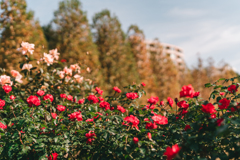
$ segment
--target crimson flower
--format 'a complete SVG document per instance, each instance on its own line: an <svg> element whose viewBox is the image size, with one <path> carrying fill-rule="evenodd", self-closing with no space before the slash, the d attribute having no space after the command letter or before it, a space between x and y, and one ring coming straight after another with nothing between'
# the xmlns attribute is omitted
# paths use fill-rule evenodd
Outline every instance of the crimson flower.
<svg viewBox="0 0 240 160"><path fill-rule="evenodd" d="M40 91L37 91L37 95L40 96L42 96L46 93L42 90L38 90Z"/></svg>
<svg viewBox="0 0 240 160"><path fill-rule="evenodd" d="M55 118L56 120L57 114L56 113L51 113L51 114L54 120Z"/></svg>
<svg viewBox="0 0 240 160"><path fill-rule="evenodd" d="M227 109L230 103L230 100L229 100L225 98L224 98L220 100L219 99L219 103L220 103L222 104L217 106L219 106L219 109Z"/></svg>
<svg viewBox="0 0 240 160"><path fill-rule="evenodd" d="M239 86L234 85L230 85L228 88L228 92L229 90L232 94L238 91L237 87Z"/></svg>
<svg viewBox="0 0 240 160"><path fill-rule="evenodd" d="M118 87L114 86L116 87L112 87L114 88L112 89L118 93L121 93L121 91Z"/></svg>
<svg viewBox="0 0 240 160"><path fill-rule="evenodd" d="M76 121L82 121L83 120L82 117L80 110L79 112L75 112L70 114L69 116L68 114L69 119L73 121L76 119L78 120Z"/></svg>
<svg viewBox="0 0 240 160"><path fill-rule="evenodd" d="M117 107L117 111L118 110L123 113L127 111L121 106L119 104Z"/></svg>
<svg viewBox="0 0 240 160"><path fill-rule="evenodd" d="M181 147L178 146L178 144L176 144L172 146L172 148L168 146L166 149L165 153L163 154L167 156L167 160L171 160L172 159L177 155L181 148Z"/></svg>
<svg viewBox="0 0 240 160"><path fill-rule="evenodd" d="M103 90L102 90L98 87L96 87L95 90L96 90L98 94L102 95L103 94Z"/></svg>
<svg viewBox="0 0 240 160"><path fill-rule="evenodd" d="M138 130L139 119L136 117L132 115L128 116L125 118L124 119L125 122L123 122L123 125L128 125L129 123L133 126L131 127L136 127ZM127 124L124 123L127 122Z"/></svg>
<svg viewBox="0 0 240 160"><path fill-rule="evenodd" d="M186 103L187 102L183 100L183 101L178 102L177 105L177 106L186 110L187 108L188 110L189 105L190 104Z"/></svg>
<svg viewBox="0 0 240 160"><path fill-rule="evenodd" d="M218 119L216 122L218 127L219 126L223 125L223 123L224 119L222 118Z"/></svg>
<svg viewBox="0 0 240 160"><path fill-rule="evenodd" d="M110 104L107 102L100 102L100 108L105 108L105 110L111 109L110 108Z"/></svg>
<svg viewBox="0 0 240 160"><path fill-rule="evenodd" d="M67 96L67 100L72 101L73 101L73 96L69 95Z"/></svg>
<svg viewBox="0 0 240 160"><path fill-rule="evenodd" d="M4 125L1 121L0 124L0 128L5 129L7 129L7 125Z"/></svg>
<svg viewBox="0 0 240 160"><path fill-rule="evenodd" d="M160 104L162 106L164 106L164 101L161 101Z"/></svg>
<svg viewBox="0 0 240 160"><path fill-rule="evenodd" d="M189 98L193 98L195 93L194 89L190 83L189 85L185 86L183 86L181 91L180 92L180 98L183 97Z"/></svg>
<svg viewBox="0 0 240 160"><path fill-rule="evenodd" d="M136 145L139 141L140 140L136 137L135 138L134 136L133 141Z"/></svg>
<svg viewBox="0 0 240 160"><path fill-rule="evenodd" d="M52 102L54 99L52 95L50 94L46 94L43 98L43 100L50 100Z"/></svg>
<svg viewBox="0 0 240 160"><path fill-rule="evenodd" d="M211 103L209 103L205 105L202 104L202 108L201 108L204 113L207 113L212 114L216 112L217 112L214 107Z"/></svg>
<svg viewBox="0 0 240 160"><path fill-rule="evenodd" d="M66 94L60 94L60 97L63 98L67 98Z"/></svg>
<svg viewBox="0 0 240 160"><path fill-rule="evenodd" d="M165 125L168 124L168 120L167 117L160 115L154 114L156 115L152 116L153 121L157 124L161 125Z"/></svg>
<svg viewBox="0 0 240 160"><path fill-rule="evenodd" d="M185 127L185 131L189 130L190 128L191 130L191 126L190 125L186 125Z"/></svg>
<svg viewBox="0 0 240 160"><path fill-rule="evenodd" d="M99 102L98 98L94 95L90 95L89 94L88 99L91 103L95 103L94 104Z"/></svg>
<svg viewBox="0 0 240 160"><path fill-rule="evenodd" d="M168 97L167 100L169 105L172 107L174 102L172 98Z"/></svg>
<svg viewBox="0 0 240 160"><path fill-rule="evenodd" d="M80 99L78 102L78 104L83 104L85 100L86 99Z"/></svg>
<svg viewBox="0 0 240 160"><path fill-rule="evenodd" d="M133 93L131 92L126 94L127 98L133 100L137 98L138 98L138 97L137 93Z"/></svg>
<svg viewBox="0 0 240 160"><path fill-rule="evenodd" d="M148 103L155 105L159 100L159 98L157 97L150 96L152 97L148 99Z"/></svg>
<svg viewBox="0 0 240 160"><path fill-rule="evenodd" d="M52 153L48 158L48 160L57 160L58 154L56 153Z"/></svg>
<svg viewBox="0 0 240 160"><path fill-rule="evenodd" d="M66 107L62 105L58 105L56 109L61 112L64 111L65 111Z"/></svg>
<svg viewBox="0 0 240 160"><path fill-rule="evenodd" d="M38 106L42 103L39 103L42 101L39 100L37 96L34 96L32 95L28 97L27 100L27 101L29 105L29 107L32 107L32 105Z"/></svg>
<svg viewBox="0 0 240 160"><path fill-rule="evenodd" d="M10 100L14 100L16 97L12 95L8 98L10 98Z"/></svg>
<svg viewBox="0 0 240 160"><path fill-rule="evenodd" d="M148 131L147 136L151 141L152 137L152 136L150 132L149 133Z"/></svg>
<svg viewBox="0 0 240 160"><path fill-rule="evenodd" d="M143 81L141 84L144 88L146 85Z"/></svg>
<svg viewBox="0 0 240 160"><path fill-rule="evenodd" d="M7 94L12 91L12 87L8 85L4 85L3 88L6 94L7 92Z"/></svg>
<svg viewBox="0 0 240 160"><path fill-rule="evenodd" d="M5 105L5 101L0 99L0 110L2 110Z"/></svg>

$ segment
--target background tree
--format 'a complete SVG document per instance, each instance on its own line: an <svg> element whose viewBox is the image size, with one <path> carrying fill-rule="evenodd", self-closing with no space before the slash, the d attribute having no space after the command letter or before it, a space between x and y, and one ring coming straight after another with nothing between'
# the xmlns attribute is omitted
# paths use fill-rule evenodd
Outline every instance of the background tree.
<svg viewBox="0 0 240 160"><path fill-rule="evenodd" d="M150 58L146 48L145 40L145 36L142 30L140 30L138 26L134 25L132 25L128 28L127 35L127 39L129 43L131 48L131 52L133 53L135 60L137 64L137 70L139 74L140 81L145 83L147 84L145 88L148 94L152 95L152 96L156 95L154 92L154 88L156 88L156 86L154 82L154 74L153 74L150 62Z"/></svg>
<svg viewBox="0 0 240 160"><path fill-rule="evenodd" d="M16 50L19 48L22 41L36 44L35 45L35 49L32 58L39 59L41 58L43 53L39 51L43 48L47 49L47 43L43 34L41 26L40 27L39 22L34 20L34 15L32 11L26 11L27 5L25 0L2 0L1 5L1 14L0 23L1 33L0 48L1 46L0 53L0 67L9 69L16 68L23 57L19 51Z"/></svg>
<svg viewBox="0 0 240 160"><path fill-rule="evenodd" d="M135 62L130 46L126 42L124 33L121 28L121 25L116 16L112 16L108 10L104 10L101 12L96 14L93 18L93 23L94 39L100 53L99 58L101 65L104 80L106 89L110 90L113 85L119 86L123 86L138 81L138 75Z"/></svg>
<svg viewBox="0 0 240 160"><path fill-rule="evenodd" d="M100 65L98 59L98 52L96 47L92 40L92 36L86 13L82 11L82 7L79 0L64 0L59 3L59 7L57 11L55 11L54 16L52 23L48 25L43 27L44 29L45 35L49 43L49 47L58 49L61 55L59 56L63 59L66 59L68 64L80 63L82 67L89 67L92 71L91 75L96 78L98 82L100 73L99 70ZM86 75L85 72L81 74Z"/></svg>

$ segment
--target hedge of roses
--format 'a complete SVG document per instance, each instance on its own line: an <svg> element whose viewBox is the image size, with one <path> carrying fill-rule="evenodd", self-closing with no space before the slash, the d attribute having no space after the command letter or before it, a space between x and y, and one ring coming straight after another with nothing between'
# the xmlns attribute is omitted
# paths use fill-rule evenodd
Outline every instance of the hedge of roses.
<svg viewBox="0 0 240 160"><path fill-rule="evenodd" d="M169 97L165 102L156 97L150 97L145 105L139 105L137 100L144 94L144 83L137 85L130 85L120 89L116 86L112 87L115 94L103 97L101 95L105 92L95 85L91 80L81 76L84 67L75 64L68 67L64 66L64 60L58 61L59 55L56 49L43 54L42 60L32 60L30 55L34 53L34 44L23 42L19 52L25 56L25 61L20 64L21 73L13 69L9 73L2 69L0 79L1 90L0 95L0 147L1 159L47 159L51 160L64 159L171 159L229 159L233 158L238 159L240 155L239 139L240 127L239 111L240 105L238 101L240 97L238 93L238 83L234 82L237 77L230 79L222 79L218 81L231 82L231 86L217 85L219 83L206 84L206 87L214 87L209 100L203 100L199 98L200 93L195 91L191 85L183 86L178 98L173 99Z"/></svg>

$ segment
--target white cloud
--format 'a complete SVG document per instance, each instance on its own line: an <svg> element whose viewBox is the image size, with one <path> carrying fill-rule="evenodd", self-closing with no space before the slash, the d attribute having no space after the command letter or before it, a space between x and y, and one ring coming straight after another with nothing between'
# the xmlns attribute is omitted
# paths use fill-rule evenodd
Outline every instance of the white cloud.
<svg viewBox="0 0 240 160"><path fill-rule="evenodd" d="M171 9L168 13L170 16L185 17L189 18L190 17L197 17L202 16L207 14L208 13L204 10L197 9L187 8L175 8Z"/></svg>

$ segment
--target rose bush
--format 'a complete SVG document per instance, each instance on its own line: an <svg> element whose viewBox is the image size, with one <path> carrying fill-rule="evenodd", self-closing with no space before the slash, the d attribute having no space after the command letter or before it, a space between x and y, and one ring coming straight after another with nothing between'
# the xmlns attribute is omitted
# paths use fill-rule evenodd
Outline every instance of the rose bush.
<svg viewBox="0 0 240 160"><path fill-rule="evenodd" d="M23 41L21 51L26 60L20 64L21 73L15 70L5 72L5 70L1 69L0 83L1 87L0 98L0 149L1 159L43 159L134 159L217 159L238 159L240 155L239 141L240 125L239 112L240 104L238 104L240 96L237 92L239 84L235 82L237 77L230 79L221 79L217 82L212 84L208 83L205 87L214 87L209 100L199 99L199 92L195 92L191 85L183 86L178 98L170 97L165 102L157 97L150 97L145 105L139 105L138 100L145 93L144 86L148 84L130 85L120 89L117 86L113 87L115 94L101 97L104 93L92 80L81 76L81 71L88 67L75 65L68 67L58 60L59 53L55 50L44 53L42 59L38 60L31 59L30 55L34 54L34 45ZM218 85L220 81L232 83L228 86ZM35 61L38 65L34 67Z"/></svg>

